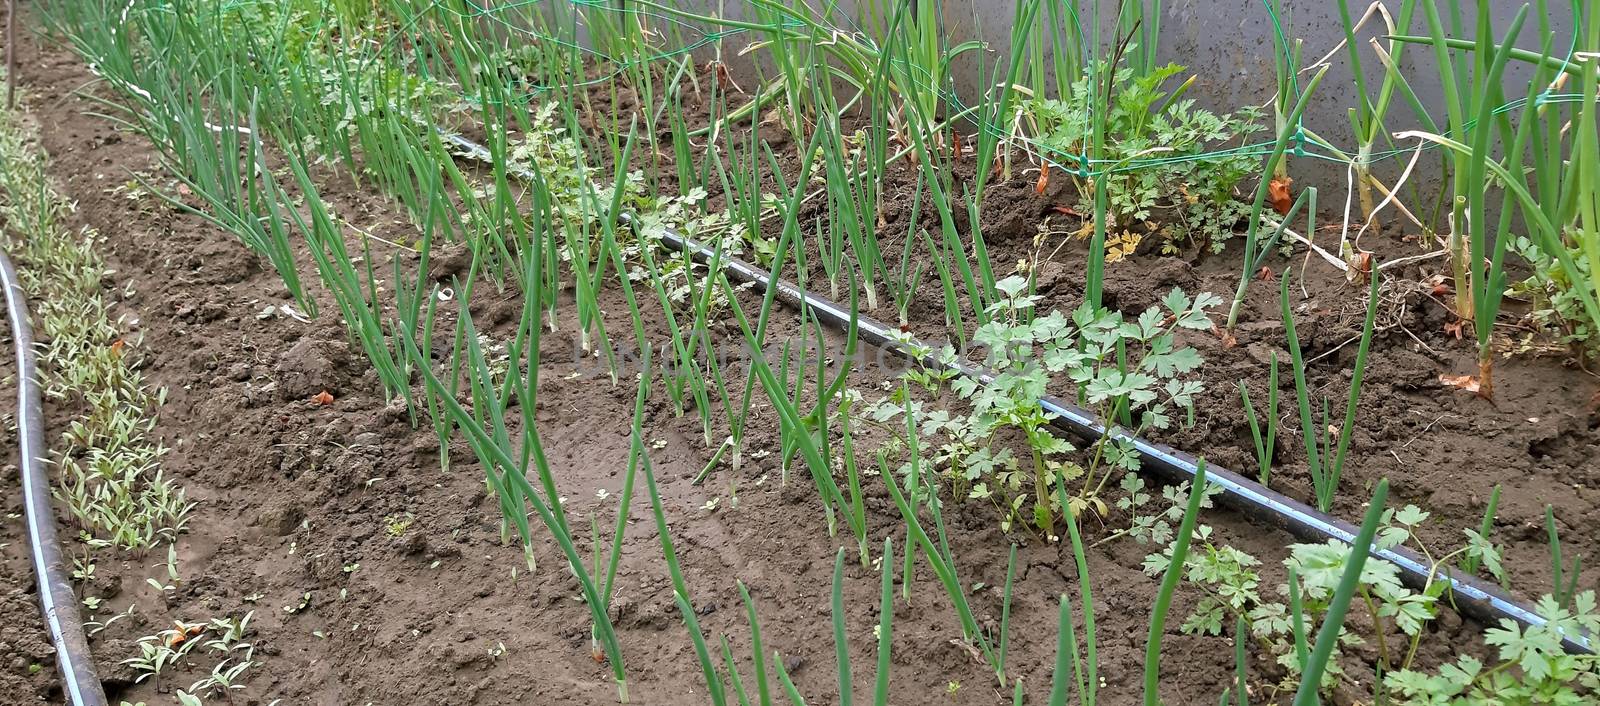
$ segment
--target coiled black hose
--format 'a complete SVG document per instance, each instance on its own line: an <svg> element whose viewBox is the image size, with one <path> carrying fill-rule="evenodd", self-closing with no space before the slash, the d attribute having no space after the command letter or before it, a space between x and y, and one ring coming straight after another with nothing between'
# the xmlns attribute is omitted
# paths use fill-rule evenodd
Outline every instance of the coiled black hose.
<svg viewBox="0 0 1600 706"><path fill-rule="evenodd" d="M70 575L57 540L56 517L52 506L47 464L42 399L25 293L19 283L12 261L0 251L0 284L4 289L16 360L18 393L17 423L20 455L19 464L29 546L33 561L40 605L56 654L56 662L68 703L78 706L105 706L106 698L96 671L77 607L78 601L70 583Z"/></svg>
<svg viewBox="0 0 1600 706"><path fill-rule="evenodd" d="M1350 544L1358 533L1355 526L1272 490L1238 472L1207 463L1207 482L1220 488L1219 501L1252 519L1284 529L1301 541L1318 542L1333 539ZM1526 605L1476 576L1459 573L1444 565L1434 570L1427 559L1404 547L1382 548L1374 546L1370 555L1397 566L1405 584L1417 590L1431 581L1448 583L1458 611L1489 625L1508 618L1524 627L1544 625L1547 621ZM1125 430L1110 428L1094 413L1060 398L1048 395L1040 400L1055 430L1094 442L1109 434L1130 444L1141 456L1143 467L1173 483L1195 478L1198 460L1184 452L1128 434ZM851 324L850 310L824 297L803 290L789 282L774 279L768 271L724 254L720 259L723 272L736 283L752 283L764 291L776 286L778 298L790 306L804 307L827 325L842 330ZM912 361L915 357L896 329L860 314L854 318L860 340ZM706 265L714 259L713 249L669 229L663 237L664 246L688 253L696 261ZM946 368L984 383L992 380L992 372L959 360L947 364L929 356L915 362L931 368ZM493 157L486 148L458 135L441 134L462 156L489 163ZM1589 635L1564 634L1563 647L1572 654L1594 654ZM521 179L533 180L536 175L513 167L512 172Z"/></svg>

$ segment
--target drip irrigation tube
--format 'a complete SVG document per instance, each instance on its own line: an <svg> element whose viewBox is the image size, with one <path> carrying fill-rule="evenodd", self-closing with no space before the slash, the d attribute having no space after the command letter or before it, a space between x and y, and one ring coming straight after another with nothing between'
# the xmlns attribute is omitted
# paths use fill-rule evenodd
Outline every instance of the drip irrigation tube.
<svg viewBox="0 0 1600 706"><path fill-rule="evenodd" d="M0 284L4 289L17 366L18 408L16 417L20 456L19 463L29 546L38 587L38 597L56 653L57 665L68 703L78 706L104 706L106 701L77 608L78 601L69 581L68 566L61 553L56 532L56 517L51 504L41 394L36 368L35 351L25 295L11 261L0 251Z"/></svg>
<svg viewBox="0 0 1600 706"><path fill-rule="evenodd" d="M1207 482L1221 489L1219 501L1250 518L1281 528L1303 542L1320 542L1332 539L1352 544L1359 528L1272 490L1230 469L1206 463ZM1548 622L1531 608L1479 577L1457 573L1446 565L1434 570L1428 560L1406 547L1381 548L1374 545L1370 555L1397 566L1404 584L1420 590L1430 579L1450 585L1453 605L1462 613L1489 625L1508 618L1524 627L1540 626ZM1039 399L1056 431L1094 442L1109 435L1129 443L1142 458L1142 467L1173 483L1195 478L1198 459L1186 453L1130 434L1119 428L1110 428L1094 413L1053 395ZM753 284L764 291L776 286L777 298L794 307L803 307L832 328L844 330L852 321L849 308L772 276L768 271L724 254L720 258L724 274L736 282ZM931 355L917 360L897 330L863 314L855 317L859 340L931 368L946 368L985 384L993 379L992 372L959 359L946 365ZM716 255L711 248L669 229L663 237L664 246L684 252L702 264L709 264ZM493 161L488 149L459 135L441 133L441 138L456 148L461 156L485 162ZM1563 634L1563 647L1572 654L1594 654L1588 635ZM526 181L536 175L514 168L512 173Z"/></svg>

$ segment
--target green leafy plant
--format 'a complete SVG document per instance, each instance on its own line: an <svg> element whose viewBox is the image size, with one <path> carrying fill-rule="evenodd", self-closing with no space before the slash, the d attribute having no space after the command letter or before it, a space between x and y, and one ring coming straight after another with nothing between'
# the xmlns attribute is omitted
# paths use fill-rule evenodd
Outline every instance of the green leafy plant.
<svg viewBox="0 0 1600 706"><path fill-rule="evenodd" d="M56 190L34 130L19 111L0 111L0 217L6 224L0 245L19 259L19 277L32 301L41 341L39 355L45 395L75 410L51 453L58 470L54 492L75 519L86 544L146 552L175 539L185 528L194 505L180 485L162 473L161 462L169 450L156 439L156 416L166 397L165 390L151 390L140 372L142 349L125 341L122 322L111 319L112 305L103 295L102 275L108 270L99 252L104 240L95 229L73 230L66 220L74 207Z"/></svg>
<svg viewBox="0 0 1600 706"><path fill-rule="evenodd" d="M1575 257L1570 260L1577 280L1570 279L1562 263L1550 257L1527 236L1518 235L1513 238L1509 246L1510 251L1531 265L1528 277L1509 285L1507 295L1527 302L1530 307L1529 316L1532 322L1542 333L1541 338L1553 338L1557 343L1568 346L1576 352L1579 360L1589 364L1600 352L1600 337L1588 314L1579 287L1592 278L1587 258ZM1526 342L1535 342L1531 334Z"/></svg>
<svg viewBox="0 0 1600 706"><path fill-rule="evenodd" d="M1540 599L1534 609L1544 623L1526 627L1506 618L1486 632L1485 642L1494 649L1495 658L1487 663L1467 653L1439 666L1436 673L1402 668L1384 676L1384 686L1397 706L1487 706L1501 704L1590 704L1600 690L1600 660L1593 655L1571 655L1561 647L1565 635L1600 633L1600 616L1594 591L1584 591L1573 596L1570 606L1565 608L1549 594Z"/></svg>
<svg viewBox="0 0 1600 706"><path fill-rule="evenodd" d="M1401 584L1399 567L1374 557L1355 565L1351 545L1332 540L1323 543L1290 545L1290 557L1284 562L1289 580L1271 592L1263 585L1261 564L1254 556L1215 540L1210 526L1196 525L1183 562L1183 580L1201 594L1179 629L1187 634L1221 635L1230 626L1244 625L1247 649L1264 651L1288 672L1289 677L1274 689L1294 689L1314 678L1327 687L1345 672L1344 649L1367 644L1376 655L1380 675L1413 668L1423 642L1436 634L1428 626L1449 603L1448 583L1441 580L1448 567L1469 562L1504 580L1499 550L1478 530L1464 530L1465 540L1454 549L1442 553L1422 540L1418 531L1431 517L1418 507L1386 508L1375 502L1367 516L1371 529L1363 545L1379 550L1405 545L1428 561L1430 580L1418 590ZM1305 626L1318 620L1338 626L1321 659L1325 661L1316 673L1307 670L1315 656ZM1358 625L1338 617L1331 619L1345 586L1349 586L1349 609L1365 612L1366 620ZM1173 566L1171 545L1164 552L1148 555L1144 567L1147 574L1158 575ZM1350 583L1351 571L1359 571L1358 579ZM1396 633L1404 639L1400 644L1391 639Z"/></svg>
<svg viewBox="0 0 1600 706"><path fill-rule="evenodd" d="M1131 434L1192 422L1193 399L1202 384L1186 377L1204 362L1196 350L1177 345L1178 330L1208 330L1212 323L1206 312L1221 300L1205 292L1192 298L1178 289L1133 320L1083 304L1069 316L1057 310L1040 316L1033 310L1039 298L1027 291L1027 279L1015 275L996 282L1001 298L989 308L990 321L977 329L972 341L986 350L985 365L996 374L984 381L918 369L907 376L935 389L949 379L949 387L972 405L970 415L927 410L905 399L909 391L864 410L870 420L881 423L908 410L917 433L941 441L933 462L970 497L992 499L1003 508L1005 528L1022 513L1025 487L1033 492L1032 523L1053 536L1054 517L1066 512L1078 515L1088 508L1104 516L1109 510L1100 493L1115 471L1137 470L1138 460L1122 437L1109 436L1088 450L1091 460L1086 467L1066 459L1075 448L1050 432L1050 419L1039 401L1056 375L1061 375L1079 391L1080 399ZM1056 505L1053 487L1078 480L1082 484L1063 507ZM999 440L1006 433L1019 433L1029 456L1021 459ZM948 346L941 355L951 361L956 353Z"/></svg>
<svg viewBox="0 0 1600 706"><path fill-rule="evenodd" d="M1168 64L1139 77L1128 67L1119 68L1112 80L1116 88L1107 104L1106 147L1093 175L1083 173L1076 156L1086 151L1093 127L1089 102L1103 101L1086 76L1073 83L1070 96L1056 99L1031 98L1022 107L1035 132L1032 138L1045 160L1040 186L1051 178L1052 166L1076 177L1082 213L1092 211L1093 189L1104 182L1109 200L1110 227L1123 231L1124 248L1130 251L1142 234L1134 228L1141 223L1159 219L1167 250L1175 250L1181 241L1193 241L1219 253L1249 209L1238 197L1238 186L1257 169L1255 160L1247 150L1222 148L1262 130L1259 112L1252 108L1221 114L1196 107L1192 99L1181 98L1193 81L1193 76L1170 90L1166 85L1186 70L1182 65Z"/></svg>
<svg viewBox="0 0 1600 706"><path fill-rule="evenodd" d="M1124 495L1116 500L1115 507L1127 516L1127 526L1097 541L1095 545L1104 544L1123 537L1130 537L1140 544L1166 545L1173 541L1176 523L1181 522L1191 483L1187 481L1163 487L1158 497L1148 490L1145 481L1139 474L1129 473L1124 475L1118 486ZM1209 485L1205 489L1200 508L1208 509L1213 506L1212 497L1223 491L1219 486Z"/></svg>

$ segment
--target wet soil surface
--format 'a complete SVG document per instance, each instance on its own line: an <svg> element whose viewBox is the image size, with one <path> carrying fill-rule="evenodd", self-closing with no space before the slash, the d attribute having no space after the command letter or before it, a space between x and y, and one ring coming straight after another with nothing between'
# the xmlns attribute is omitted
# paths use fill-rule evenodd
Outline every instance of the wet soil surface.
<svg viewBox="0 0 1600 706"><path fill-rule="evenodd" d="M137 653L136 640L172 625L251 612L256 661L233 700L238 704L615 703L608 667L591 657L588 613L558 548L538 531L531 572L519 547L502 543L501 512L466 446L440 450L434 432L388 399L360 350L350 345L330 296L312 286L325 314L309 323L265 311L289 301L277 276L230 235L154 199L119 191L137 174L169 187L147 142L85 112L98 107L73 92L98 90L75 55L30 42L21 53L22 85L62 192L79 204L71 225L97 227L107 238L107 296L117 300L149 381L169 390L158 430L172 451L162 467L199 503L178 548L178 588L157 592L145 579L166 577L166 557L100 553L98 577L79 592L104 599L96 620L132 610L91 639L111 698L163 704L218 663L201 650L157 681L139 682L121 661ZM1376 479L1391 478L1394 503L1415 503L1436 513L1427 541L1454 547L1464 528L1477 526L1491 486L1504 486L1494 539L1505 544L1513 585L1532 596L1550 584L1542 527L1544 505L1553 503L1568 551L1593 555L1600 511L1594 379L1565 367L1560 357L1513 356L1500 363L1497 402L1482 401L1440 384L1439 373L1470 373L1471 350L1443 333L1448 310L1424 288L1397 287L1385 301L1384 327L1374 342L1338 514L1353 518ZM647 403L644 430L669 523L701 626L713 640L725 635L748 681L750 635L736 582L748 586L760 614L763 641L783 656L810 703L837 703L829 592L835 551L852 542L829 537L803 466L784 479L772 415L754 422L741 470L720 469L701 487L690 482L712 455L694 413L678 418L659 394ZM587 539L592 522L608 542L628 457L634 381L613 383L574 353L572 306L563 306L544 345L537 421L576 535ZM1009 545L1020 543L1007 665L1036 703L1050 689L1059 594L1079 595L1070 552L1038 538L1000 533L991 507L952 503L946 515L954 555L981 623L997 624ZM613 609L635 704L707 704L641 487L634 500ZM960 642L961 629L934 576L920 565L909 601L895 604L893 703L1009 704L1010 695ZM1251 466L1249 433L1234 385L1241 379L1264 401L1267 358L1282 346L1274 285L1255 285L1233 345L1206 333L1185 338L1206 356L1207 390L1195 427L1162 439L1236 470ZM1090 550L1103 704L1136 704L1154 582L1139 569L1149 547L1116 540ZM60 701L23 554L15 493L6 493L0 588L0 702ZM1366 290L1312 261L1303 279L1311 297L1295 297L1311 385L1343 405ZM1232 251L1215 257L1140 255L1108 268L1107 303L1136 314L1173 287L1230 293L1237 277ZM1179 635L1167 635L1162 672L1171 703L1214 703L1232 669L1231 639ZM1034 228L1064 195L1038 195L1022 178L996 187L982 224L997 263L1031 257ZM858 694L870 690L879 577L850 556L846 564L845 605ZM407 232L402 211L341 175L327 175L323 194L346 221L376 235ZM1204 517L1221 539L1263 560L1263 586L1279 583L1287 535L1218 510ZM1284 417L1273 486L1302 499L1309 497L1287 365L1281 377ZM1049 306L1074 307L1080 299L1084 247L1076 244L1040 268ZM1425 642L1424 663L1473 647L1479 627L1446 615ZM475 323L492 335L514 327L520 299L483 290L473 303ZM903 547L903 527L879 480L869 478L868 523L873 546L889 533ZM938 336L936 300L912 308L919 335ZM1385 256L1418 253L1417 246L1368 238L1362 242ZM1264 658L1252 666L1263 685L1282 675ZM778 316L773 338L799 335L791 316ZM867 370L853 384L870 391L888 377ZM1086 529L1092 542L1114 529L1114 519ZM1175 610L1185 611L1199 596L1181 590ZM1418 281L1428 274L1413 265L1395 279ZM651 340L667 340L665 324L650 321ZM615 291L605 294L611 312L627 310ZM910 189L901 173L889 188ZM1299 268L1299 256L1272 269Z"/></svg>

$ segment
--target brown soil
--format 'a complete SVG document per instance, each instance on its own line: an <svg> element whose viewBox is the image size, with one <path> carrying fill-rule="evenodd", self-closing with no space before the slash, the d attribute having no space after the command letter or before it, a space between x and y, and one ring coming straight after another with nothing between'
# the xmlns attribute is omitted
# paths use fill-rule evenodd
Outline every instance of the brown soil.
<svg viewBox="0 0 1600 706"><path fill-rule="evenodd" d="M179 547L180 589L162 597L144 579L165 574L164 558L100 554L99 578L81 591L105 598L100 619L133 606L133 614L93 637L96 657L112 698L163 704L216 663L200 652L158 683L133 684L134 641L171 624L253 612L257 659L235 703L615 703L608 670L589 656L589 615L554 543L539 539L532 573L517 546L501 543L500 511L467 447L450 448L450 471L442 471L436 436L388 400L360 350L350 346L330 298L317 291L327 313L311 324L257 313L288 298L282 283L233 237L151 198L133 200L109 190L138 174L167 185L147 142L85 112L97 107L73 93L92 79L75 55L30 41L21 51L21 85L64 194L78 203L72 226L93 225L108 238L106 292L129 318L147 380L170 391L158 428L172 450L163 467L200 503ZM1441 386L1439 373L1468 373L1472 353L1442 332L1447 310L1421 289L1401 289L1384 304L1387 327L1375 341L1338 514L1353 518L1378 477L1394 482L1393 503L1415 503L1436 513L1428 541L1449 546L1479 521L1490 487L1505 486L1494 539L1505 544L1514 585L1530 596L1550 583L1541 526L1544 503L1554 504L1568 551L1593 556L1600 517L1594 382L1550 357L1512 357L1501 362L1496 404ZM747 449L774 453L747 461L736 479L724 468L702 487L689 482L711 457L694 414L676 418L659 394L648 402L644 432L688 585L708 637L726 636L748 680L749 632L735 581L747 584L759 608L766 647L782 652L809 703L829 703L836 692L828 593L834 552L849 541L828 537L803 467L783 485L773 419L751 430ZM590 519L609 534L628 456L633 385L574 373L571 306L560 312L567 327L544 343L538 421L577 535L587 538ZM952 504L946 520L964 584L985 583L973 601L981 622L998 623L1009 542L1020 542L1008 664L1036 702L1050 687L1058 596L1079 591L1070 553L1058 545L1000 533L988 508ZM641 486L626 539L615 611L634 704L706 704L691 645L679 618ZM1010 703L960 641L960 628L931 571L919 568L911 603L895 604L894 703ZM1266 352L1281 346L1275 285L1254 285L1234 347L1205 334L1188 337L1205 354L1208 389L1196 427L1163 439L1233 469L1250 467L1249 436L1233 383L1243 378L1264 401ZM1103 702L1136 704L1153 582L1138 568L1149 547L1117 540L1090 551ZM6 625L0 632L0 702L21 704L61 699L34 606L14 493L7 493L0 582ZM1341 406L1354 349L1364 292L1311 263L1300 321L1307 356L1311 383ZM1108 268L1106 303L1136 313L1172 288L1232 292L1236 253L1216 257L1143 255ZM1231 639L1178 635L1166 636L1163 680L1172 703L1212 703L1230 677ZM1030 256L1034 226L1063 195L1038 196L1020 180L997 187L982 218L996 264ZM871 689L878 577L850 559L844 588L857 694ZM323 194L347 221L379 235L406 230L400 210L339 175L327 175ZM1275 585L1288 536L1224 511L1206 516L1222 539L1263 559L1263 585ZM1274 486L1301 498L1309 496L1285 361L1282 429ZM1040 268L1053 306L1075 306L1080 299L1083 246ZM1433 662L1475 642L1478 626L1445 616L1424 657ZM484 290L474 303L474 320L490 333L512 326L519 302ZM869 489L869 532L875 543L902 526L881 486ZM1414 246L1367 237L1382 255L1416 253ZM778 316L774 340L799 333L790 316ZM854 385L871 390L884 374L867 370ZM666 325L652 321L650 339L666 341ZM1255 665L1264 683L1278 674L1265 662ZM330 406L310 401L324 389L336 398ZM932 322L937 301L914 308ZM1419 280L1424 273L1410 267L1395 279ZM71 410L52 409L56 429ZM1179 612L1197 598L1180 591ZM609 311L626 311L614 290Z"/></svg>

